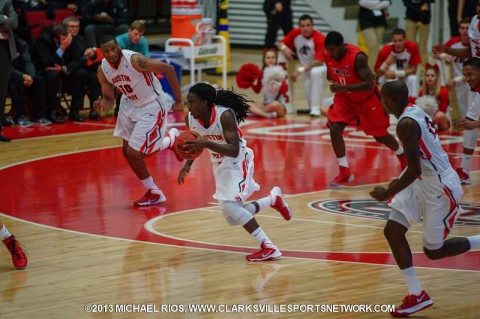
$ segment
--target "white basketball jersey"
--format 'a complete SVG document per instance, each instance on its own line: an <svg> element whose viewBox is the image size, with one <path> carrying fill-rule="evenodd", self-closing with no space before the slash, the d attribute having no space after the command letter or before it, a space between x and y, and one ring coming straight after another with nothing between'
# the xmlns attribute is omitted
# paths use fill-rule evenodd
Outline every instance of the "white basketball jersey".
<svg viewBox="0 0 480 319"><path fill-rule="evenodd" d="M190 112L188 115L189 128L194 131L200 134L203 138L214 142L218 144L226 144L223 132L223 128L220 121L221 116L225 111L229 111L233 113L229 108L223 106L215 105L212 109L212 113L209 127L205 128L203 124L192 116ZM221 162L225 156L208 149L212 162ZM237 131L239 134L241 146L240 147L239 157L242 153L242 150L246 150L246 141L243 137L243 135L237 123Z"/></svg>
<svg viewBox="0 0 480 319"><path fill-rule="evenodd" d="M473 57L480 57L480 39L479 20L476 14L472 19L472 20L468 29L468 34L470 38L471 52Z"/></svg>
<svg viewBox="0 0 480 319"><path fill-rule="evenodd" d="M101 65L103 71L108 82L111 83L121 90L133 105L138 107L149 103L156 99L163 94L161 84L153 72L139 72L134 69L131 63L131 58L133 54L138 54L137 52L126 50L122 50L119 63L117 69L104 58Z"/></svg>
<svg viewBox="0 0 480 319"><path fill-rule="evenodd" d="M437 131L435 129L431 118L422 110L418 106L410 104L405 109L398 121L400 122L403 118L408 117L416 121L421 129L421 137L419 141L420 151L420 163L422 171L422 175L439 175L451 167L447 155L441 146Z"/></svg>

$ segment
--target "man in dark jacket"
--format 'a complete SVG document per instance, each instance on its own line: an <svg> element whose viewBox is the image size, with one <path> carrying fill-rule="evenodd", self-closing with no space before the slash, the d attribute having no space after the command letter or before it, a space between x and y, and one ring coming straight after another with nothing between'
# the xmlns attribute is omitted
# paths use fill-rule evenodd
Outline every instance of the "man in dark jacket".
<svg viewBox="0 0 480 319"><path fill-rule="evenodd" d="M21 126L31 126L32 124L27 117L25 113L26 104L25 97L25 93L29 96L32 106L32 115L36 122L41 125L48 125L52 123L45 118L46 105L45 98L45 83L42 77L37 76L35 68L30 56L28 44L19 37L15 37L15 42L19 56L12 61L12 70L10 74L9 88L11 93L12 105L11 113L15 123Z"/></svg>
<svg viewBox="0 0 480 319"><path fill-rule="evenodd" d="M103 34L110 34L119 35L128 32L129 26L129 21L128 12L122 0L90 0L85 9L84 14L84 21L86 26L84 33L87 48L88 47L97 47L97 41Z"/></svg>
<svg viewBox="0 0 480 319"><path fill-rule="evenodd" d="M69 92L72 96L71 106L68 118L73 121L83 122L83 118L79 114L79 110L83 108L85 94L87 81L87 71L82 67L86 62L86 57L79 58L79 51L83 56L83 48L80 42L68 32L67 27L61 23L53 26L52 31L43 33L36 41L33 48L33 58L36 68L46 81L46 90L47 112L49 119L56 123L63 123L63 119L55 114L56 108L58 105L57 94L63 92Z"/></svg>
<svg viewBox="0 0 480 319"><path fill-rule="evenodd" d="M17 54L13 37L13 32L11 31L18 26L18 20L17 15L10 0L0 0L0 69L3 75L4 76L0 76L0 142L9 142L10 139L2 135L2 130L5 114L5 106L8 87L9 77L4 75L10 75L11 65L11 61L15 58Z"/></svg>

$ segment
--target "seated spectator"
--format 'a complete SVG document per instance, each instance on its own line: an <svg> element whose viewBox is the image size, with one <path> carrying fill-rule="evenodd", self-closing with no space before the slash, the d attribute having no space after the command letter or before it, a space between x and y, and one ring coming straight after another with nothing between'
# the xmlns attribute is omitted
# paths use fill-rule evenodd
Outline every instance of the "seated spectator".
<svg viewBox="0 0 480 319"><path fill-rule="evenodd" d="M417 67L421 62L420 54L416 43L406 40L405 31L401 29L395 29L392 34L392 42L386 45L380 50L374 69L375 73L380 77L378 80L379 84L395 80L402 80L407 85L411 99L415 99L419 91L419 80L417 74Z"/></svg>
<svg viewBox="0 0 480 319"><path fill-rule="evenodd" d="M145 30L145 24L142 22L137 20L132 22L127 32L117 36L116 39L117 42L122 49L127 49L133 51L138 52L149 58L150 57L149 48L147 41L144 36Z"/></svg>
<svg viewBox="0 0 480 319"><path fill-rule="evenodd" d="M128 24L128 12L122 0L90 0L87 5L84 12L84 18L86 27L84 33L87 47L97 47L97 41L103 34L112 34L117 35L128 32L129 27Z"/></svg>
<svg viewBox="0 0 480 319"><path fill-rule="evenodd" d="M436 64L432 65L428 63L424 65L425 73L423 87L419 93L419 97L415 103L424 110L432 119L436 127L440 131L447 131L450 127L450 122L447 116L447 111L449 104L449 93L446 87L441 86L439 66Z"/></svg>
<svg viewBox="0 0 480 319"><path fill-rule="evenodd" d="M82 66L86 63L86 59L78 59L79 51L83 56L83 50L78 38L72 37L65 25L61 24L57 24L52 28L51 32L44 32L35 43L33 49L33 58L36 68L44 78L46 82L47 117L55 123L63 123L64 119L54 114L58 105L57 94L61 92L69 92L72 96L70 111L68 117L69 120L80 122L84 120L79 114L79 110L83 108L85 94L87 81L87 72Z"/></svg>
<svg viewBox="0 0 480 319"><path fill-rule="evenodd" d="M63 23L67 28L72 37L78 40L78 49L75 51L77 55L76 59L78 59L82 69L83 67L87 72L87 91L90 104L89 118L93 120L100 120L100 114L93 108L93 104L101 94L101 86L97 77L97 69L91 66L97 58L97 48L86 48L84 39L79 33L80 25L80 21L77 17L73 16L64 19Z"/></svg>
<svg viewBox="0 0 480 319"><path fill-rule="evenodd" d="M249 112L256 116L267 118L285 117L286 113L285 101L286 97L287 85L286 80L287 74L283 67L277 64L277 51L274 49L268 49L264 51L263 58L263 68L261 72L257 66L254 71L259 73L257 79L248 86L252 88L255 93L259 93L263 88L263 102L259 103L249 102ZM239 72L240 77L237 77L237 84L241 87L244 86L238 82L241 81L242 73L241 75L242 67ZM246 69L244 70L248 73L248 65L244 65Z"/></svg>
<svg viewBox="0 0 480 319"><path fill-rule="evenodd" d="M17 50L19 54L12 62L12 69L10 74L9 87L12 103L11 113L14 121L17 125L27 127L32 125L25 112L26 106L25 96L28 96L32 106L31 115L39 125L49 125L52 123L45 118L46 105L45 96L45 84L44 79L36 74L36 71L29 52L29 47L25 41L15 36L15 42Z"/></svg>
<svg viewBox="0 0 480 319"><path fill-rule="evenodd" d="M279 51L289 60L294 60L294 49L296 51L298 58L302 66L297 69L290 74L291 80L295 82L303 74L305 82L305 92L310 109L310 116L318 118L321 114L320 110L323 103L324 86L327 69L323 62L322 54L324 47L324 42L325 37L322 33L314 29L313 17L307 15L303 15L299 18L298 27L289 32L278 44Z"/></svg>

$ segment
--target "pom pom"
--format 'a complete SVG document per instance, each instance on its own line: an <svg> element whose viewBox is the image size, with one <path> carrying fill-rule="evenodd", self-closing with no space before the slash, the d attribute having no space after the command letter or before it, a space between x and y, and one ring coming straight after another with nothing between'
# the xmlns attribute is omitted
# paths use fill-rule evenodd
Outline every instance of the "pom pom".
<svg viewBox="0 0 480 319"><path fill-rule="evenodd" d="M247 63L243 65L242 65L238 72L236 76L236 81L238 86L243 89L247 89L253 86L256 80L257 82L261 74L262 73L260 69L256 64L251 63Z"/></svg>
<svg viewBox="0 0 480 319"><path fill-rule="evenodd" d="M433 118L435 114L438 110L438 103L434 96L425 95L418 98L417 97L415 104L419 107L428 115L432 118Z"/></svg>
<svg viewBox="0 0 480 319"><path fill-rule="evenodd" d="M262 84L265 92L268 93L279 93L281 87L286 78L286 72L281 66L277 65L275 66L270 66L264 69L263 72Z"/></svg>

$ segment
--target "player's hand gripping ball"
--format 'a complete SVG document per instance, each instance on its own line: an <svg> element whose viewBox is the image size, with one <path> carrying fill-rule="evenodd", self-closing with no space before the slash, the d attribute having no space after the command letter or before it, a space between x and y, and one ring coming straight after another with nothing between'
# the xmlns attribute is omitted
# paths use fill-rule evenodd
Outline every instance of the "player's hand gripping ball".
<svg viewBox="0 0 480 319"><path fill-rule="evenodd" d="M182 131L176 139L175 138L174 147L175 151L178 155L187 160L192 160L200 156L203 150L197 151L196 152L192 151L188 151L185 146L187 145L185 141L191 140L195 140L202 137L195 131Z"/></svg>

